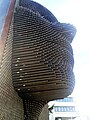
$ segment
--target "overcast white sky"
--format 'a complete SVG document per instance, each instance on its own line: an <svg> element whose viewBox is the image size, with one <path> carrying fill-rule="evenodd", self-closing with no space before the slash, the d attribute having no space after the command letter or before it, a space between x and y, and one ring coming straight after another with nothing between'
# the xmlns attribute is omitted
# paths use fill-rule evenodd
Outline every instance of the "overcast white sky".
<svg viewBox="0 0 90 120"><path fill-rule="evenodd" d="M63 22L70 23L76 26L77 30L77 33L75 39L74 39L72 44L74 52L74 57L75 61L74 70L76 80L76 84L73 95L76 96L78 102L78 106L82 114L88 114L90 116L90 82L90 48L90 12L89 14L90 8L90 1L88 0L34 0L36 1L47 7L57 18L60 22Z"/></svg>

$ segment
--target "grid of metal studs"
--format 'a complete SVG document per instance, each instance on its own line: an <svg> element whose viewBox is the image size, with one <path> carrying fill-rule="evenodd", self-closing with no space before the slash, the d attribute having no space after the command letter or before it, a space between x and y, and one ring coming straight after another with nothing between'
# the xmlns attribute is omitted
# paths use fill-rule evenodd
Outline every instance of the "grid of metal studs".
<svg viewBox="0 0 90 120"><path fill-rule="evenodd" d="M13 83L16 91L23 93L27 92L31 94L29 95L35 96L40 98L41 92L42 94L41 99L44 98L43 93L43 91L47 93L48 90L50 95L51 90L52 91L61 91L63 92L63 89L67 89L67 93L65 93L66 96L66 94L70 94L74 87L74 75L72 70L74 65L73 54L72 48L69 41L68 41L66 36L62 32L55 29L51 23L47 22L47 21L31 11L23 7L18 7L17 11L14 14L13 28L14 32L13 36L13 46L12 63L13 61L12 68ZM50 100L54 99L54 93L51 99L50 97ZM49 100L49 95L47 99L45 96L45 100ZM59 95L57 96L60 97L64 97L64 96L64 92L63 96Z"/></svg>
<svg viewBox="0 0 90 120"><path fill-rule="evenodd" d="M49 10L38 3L30 0L19 0L19 5L23 7L27 8L31 10L35 13L41 16L47 20L51 22L58 22L58 20L56 18Z"/></svg>
<svg viewBox="0 0 90 120"><path fill-rule="evenodd" d="M40 102L28 99L24 100L23 99L24 106L25 120L29 120L27 119L33 120L37 120L37 119L39 116L42 110L42 108L43 108L45 103L41 102L43 101Z"/></svg>
<svg viewBox="0 0 90 120"><path fill-rule="evenodd" d="M63 32L63 35L65 32L65 36L66 36L68 41L71 43L76 33L76 30L74 26L73 25L71 26L70 24L66 24L64 23L60 24L56 18L49 10L38 3L30 0L19 0L19 5L25 8L27 8L33 12L39 15L43 18L45 18L45 20L47 20L52 23L53 27L62 32ZM70 32L67 32L68 31Z"/></svg>
<svg viewBox="0 0 90 120"><path fill-rule="evenodd" d="M63 98L70 94L73 91L74 85L75 80L74 79L73 69L74 61L73 56L73 52L72 48L70 44L72 41L75 35L75 29L72 25L63 23L59 23L52 13L42 6L30 0L20 0L20 6L17 7L16 10L14 14L13 23L13 34L12 65L12 74L13 84L15 89L23 99L24 105L25 114L25 118L26 120L30 119L32 120L36 120L40 114L42 108L46 102L59 98Z"/></svg>

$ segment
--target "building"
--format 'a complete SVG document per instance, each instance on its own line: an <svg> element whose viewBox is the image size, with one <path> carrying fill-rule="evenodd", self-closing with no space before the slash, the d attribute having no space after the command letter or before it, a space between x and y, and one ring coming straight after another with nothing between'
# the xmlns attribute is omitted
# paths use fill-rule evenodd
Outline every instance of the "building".
<svg viewBox="0 0 90 120"><path fill-rule="evenodd" d="M51 114L50 112L50 117L49 115L50 119L51 120L73 120L78 117L77 105L76 104L75 98L71 97L67 97L63 99L59 99L52 102L54 103L52 103L54 106L52 112Z"/></svg>
<svg viewBox="0 0 90 120"><path fill-rule="evenodd" d="M0 60L0 119L9 120L36 120L40 118L44 120L44 118L40 116L42 110L47 103L52 100L63 98L71 94L74 88L75 82L73 70L74 60L73 55L73 51L71 45L71 43L75 35L76 31L75 27L72 25L64 23L60 23L52 13L48 9L37 3L31 0L1 0L0 3L1 6L0 9L2 21L0 23ZM5 11L3 16L1 11Z"/></svg>

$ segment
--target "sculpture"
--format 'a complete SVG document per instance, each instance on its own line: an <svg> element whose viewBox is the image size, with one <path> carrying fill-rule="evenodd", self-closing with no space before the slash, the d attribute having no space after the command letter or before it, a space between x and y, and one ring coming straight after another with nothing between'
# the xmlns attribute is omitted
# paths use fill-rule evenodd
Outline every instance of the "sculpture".
<svg viewBox="0 0 90 120"><path fill-rule="evenodd" d="M12 77L14 89L18 92L19 96L23 99L25 112L25 119L28 120L37 120L40 113L42 109L45 104L52 100L63 98L71 94L74 88L75 83L73 69L74 62L73 55L73 51L71 45L70 45L76 33L76 30L74 26L70 25L71 24L60 23L50 11L41 5L33 1L29 0L19 0L19 5L16 6L15 11L12 18L11 27L13 34L12 56Z"/></svg>

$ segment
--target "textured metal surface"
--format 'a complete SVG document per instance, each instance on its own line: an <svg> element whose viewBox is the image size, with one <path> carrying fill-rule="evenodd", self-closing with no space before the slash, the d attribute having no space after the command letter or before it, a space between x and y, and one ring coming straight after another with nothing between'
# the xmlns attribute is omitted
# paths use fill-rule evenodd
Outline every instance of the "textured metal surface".
<svg viewBox="0 0 90 120"><path fill-rule="evenodd" d="M57 99L59 98L63 98L71 94L74 88L75 83L73 71L74 61L73 56L73 52L72 48L70 44L75 36L76 30L72 25L63 23L59 23L52 13L50 12L45 8L39 4L30 0L20 0L19 4L21 5L16 7L13 18L13 35L12 56L12 74L13 84L16 91L18 92L19 96L23 98L26 102L26 104L24 100L25 111L29 111L26 108L28 101L31 102L37 101L37 112L34 112L36 111L31 112L32 108L29 106L30 107L29 112L31 113L29 117L26 119L36 120L39 115L38 113L40 105L43 101L42 105L51 100ZM29 115L27 112L25 114L25 115ZM35 117L36 113L37 113L37 117Z"/></svg>
<svg viewBox="0 0 90 120"><path fill-rule="evenodd" d="M13 33L13 29L12 27L14 26L10 25L8 36L6 42L3 53L2 60L0 67L0 120L24 120L24 116L23 103L22 99L18 96L17 92L14 90L12 82L12 74L11 70L12 56L12 47Z"/></svg>
<svg viewBox="0 0 90 120"><path fill-rule="evenodd" d="M53 23L55 22L59 22L58 21L54 15L46 8L38 3L35 2L30 0L20 0L19 3L20 6L25 7L31 10L35 13L36 13L44 18L49 21Z"/></svg>
<svg viewBox="0 0 90 120"><path fill-rule="evenodd" d="M25 116L25 120L37 120L37 119L40 114L42 110L42 108L43 108L45 103L32 100L26 99L28 100L23 100L24 106Z"/></svg>

